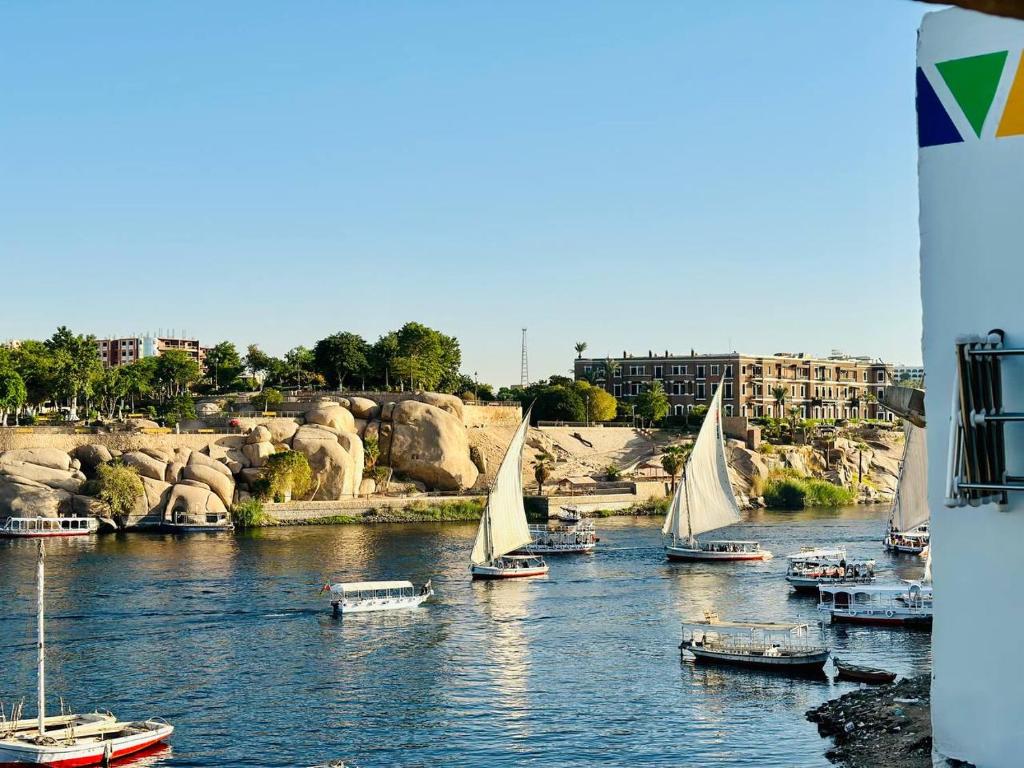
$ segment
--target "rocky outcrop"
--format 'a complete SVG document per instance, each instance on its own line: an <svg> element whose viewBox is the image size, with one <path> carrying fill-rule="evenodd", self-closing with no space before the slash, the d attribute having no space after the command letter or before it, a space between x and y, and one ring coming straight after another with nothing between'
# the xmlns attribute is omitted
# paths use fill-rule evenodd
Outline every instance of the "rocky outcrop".
<svg viewBox="0 0 1024 768"><path fill-rule="evenodd" d="M308 424L299 428L292 442L292 449L305 455L311 467L314 478L315 498L330 500L353 496L361 480L362 464L362 448L359 442L358 475L356 459L345 446L353 446L360 439L353 433L345 433L323 425Z"/></svg>
<svg viewBox="0 0 1024 768"><path fill-rule="evenodd" d="M464 423L464 414L463 401L459 398L453 395L433 392L417 392L412 396L412 400L436 407L449 413L457 418L460 423Z"/></svg>
<svg viewBox="0 0 1024 768"><path fill-rule="evenodd" d="M166 518L178 524L203 525L226 519L227 515L227 509L223 502L216 493L208 489L186 483L178 483L171 488L167 504Z"/></svg>
<svg viewBox="0 0 1024 768"><path fill-rule="evenodd" d="M121 460L127 465L135 468L140 476L151 478L155 480L164 481L167 475L167 462L153 457L149 453L145 453L141 451L131 451L122 455Z"/></svg>
<svg viewBox="0 0 1024 768"><path fill-rule="evenodd" d="M40 483L8 477L0 476L0 518L13 517L57 517L70 512L72 494L66 491L52 488Z"/></svg>
<svg viewBox="0 0 1024 768"><path fill-rule="evenodd" d="M76 448L73 452L74 457L79 460L84 470L88 471L92 471L101 464L109 462L113 460L113 455L107 446L96 444L86 444Z"/></svg>
<svg viewBox="0 0 1024 768"><path fill-rule="evenodd" d="M40 448L36 449L17 449L4 452L0 458L0 462L20 462L63 471L70 471L72 458L68 453L57 449L47 448Z"/></svg>
<svg viewBox="0 0 1024 768"><path fill-rule="evenodd" d="M143 493L136 501L135 507L124 524L127 529L157 527L163 523L167 504L170 496L172 484L147 477L142 477Z"/></svg>
<svg viewBox="0 0 1024 768"><path fill-rule="evenodd" d="M355 433L354 417L352 413L339 405L332 404L322 406L309 411L305 415L306 424L327 426L342 432Z"/></svg>
<svg viewBox="0 0 1024 768"><path fill-rule="evenodd" d="M442 490L456 490L473 486L479 473L469 456L469 447L465 429L460 421L450 412L435 406L414 400L406 400L395 405L392 414L392 433L389 449L390 465L397 471L410 478L422 481L431 487Z"/></svg>
<svg viewBox="0 0 1024 768"><path fill-rule="evenodd" d="M184 470L183 479L197 481L203 483L216 493L226 507L232 505L235 485L230 473L226 475L207 465L190 463ZM201 454L192 454L196 456Z"/></svg>
<svg viewBox="0 0 1024 768"><path fill-rule="evenodd" d="M349 399L349 409L355 418L367 421L377 418L380 412L380 406L374 401L367 398L359 397L354 397Z"/></svg>
<svg viewBox="0 0 1024 768"><path fill-rule="evenodd" d="M0 475L6 476L16 481L23 480L29 480L59 490L73 494L78 493L85 478L84 474L75 470L63 470L6 458L10 455L6 453L0 456Z"/></svg>

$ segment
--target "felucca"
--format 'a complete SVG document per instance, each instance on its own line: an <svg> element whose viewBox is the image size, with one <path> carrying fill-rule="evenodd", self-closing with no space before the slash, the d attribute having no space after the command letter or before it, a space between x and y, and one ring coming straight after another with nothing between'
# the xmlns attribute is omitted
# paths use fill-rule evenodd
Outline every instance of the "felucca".
<svg viewBox="0 0 1024 768"><path fill-rule="evenodd" d="M158 718L135 722L120 722L113 714L97 712L83 715L65 714L48 718L45 713L44 560L44 543L40 540L37 567L38 679L38 710L36 720L20 719L20 706L15 706L11 719L0 719L0 767L28 765L58 766L62 768L107 765L112 760L134 754L167 740L173 732L173 726Z"/></svg>
<svg viewBox="0 0 1024 768"><path fill-rule="evenodd" d="M718 386L683 471L683 476L676 489L662 532L671 538L664 548L669 559L688 560L716 560L725 561L770 559L773 555L754 541L722 540L698 541L697 535L734 524L740 520L740 512L729 480L721 413L722 386Z"/></svg>
<svg viewBox="0 0 1024 768"><path fill-rule="evenodd" d="M890 515L889 527L884 541L885 549L899 553L924 554L929 544L928 522L930 517L927 496L927 451L925 442L926 430L907 422L905 447L895 497Z"/></svg>
<svg viewBox="0 0 1024 768"><path fill-rule="evenodd" d="M540 576L546 574L549 569L543 558L534 554L512 555L515 551L528 548L534 540L527 522L523 500L522 475L522 453L529 425L530 413L528 409L507 450L494 480L480 524L471 557L471 571L473 579L498 579Z"/></svg>

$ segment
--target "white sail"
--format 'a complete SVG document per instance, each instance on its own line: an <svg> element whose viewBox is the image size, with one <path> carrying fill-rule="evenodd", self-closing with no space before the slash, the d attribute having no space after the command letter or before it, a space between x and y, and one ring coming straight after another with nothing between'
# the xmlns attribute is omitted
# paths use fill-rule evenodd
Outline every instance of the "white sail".
<svg viewBox="0 0 1024 768"><path fill-rule="evenodd" d="M721 402L722 388L720 384L715 393L686 465L681 491L686 520L680 521L678 538L693 536L733 524L740 519L740 511L734 496L729 477L721 415Z"/></svg>
<svg viewBox="0 0 1024 768"><path fill-rule="evenodd" d="M677 484L662 530L663 534L677 540L686 537L686 518L685 499L684 480L681 479Z"/></svg>
<svg viewBox="0 0 1024 768"><path fill-rule="evenodd" d="M905 450L891 514L891 527L897 531L906 532L928 521L929 511L927 496L927 454L924 428L917 427L907 422Z"/></svg>
<svg viewBox="0 0 1024 768"><path fill-rule="evenodd" d="M925 583L932 584L932 562L931 549L929 545L927 552L927 555L924 574L922 581Z"/></svg>
<svg viewBox="0 0 1024 768"><path fill-rule="evenodd" d="M522 477L522 453L528 430L530 414L528 410L509 446L498 470L488 498L488 502L481 520L471 558L473 564L482 565L531 543L532 539L527 522L523 500Z"/></svg>

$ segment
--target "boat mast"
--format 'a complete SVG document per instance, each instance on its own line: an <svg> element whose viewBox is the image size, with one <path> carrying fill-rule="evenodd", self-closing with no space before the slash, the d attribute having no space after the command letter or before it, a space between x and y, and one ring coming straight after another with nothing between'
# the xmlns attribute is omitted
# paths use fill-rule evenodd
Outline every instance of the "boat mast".
<svg viewBox="0 0 1024 768"><path fill-rule="evenodd" d="M44 589L45 585L44 568L44 545L41 539L38 545L37 578L37 605L38 639L37 677L38 691L38 734L41 739L45 731L45 649L44 626Z"/></svg>

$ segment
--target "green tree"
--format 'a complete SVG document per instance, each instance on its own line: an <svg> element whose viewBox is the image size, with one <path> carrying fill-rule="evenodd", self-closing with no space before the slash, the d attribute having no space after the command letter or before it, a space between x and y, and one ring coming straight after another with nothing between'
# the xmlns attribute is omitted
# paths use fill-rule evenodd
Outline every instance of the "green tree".
<svg viewBox="0 0 1024 768"><path fill-rule="evenodd" d="M10 351L9 363L21 377L26 388L26 404L37 411L49 400L56 398L57 388L55 359L54 354L44 342L32 340L25 340L15 349Z"/></svg>
<svg viewBox="0 0 1024 768"><path fill-rule="evenodd" d="M124 528L138 500L144 493L144 487L136 469L117 462L98 465L96 469L97 497L107 505L115 522L119 528Z"/></svg>
<svg viewBox="0 0 1024 768"><path fill-rule="evenodd" d="M621 365L612 358L606 358L603 364L603 372L605 379L605 383L606 387L609 391L613 391L613 380L615 376L621 369Z"/></svg>
<svg viewBox="0 0 1024 768"><path fill-rule="evenodd" d="M260 389L262 389L263 383L269 376L274 369L276 364L276 359L270 355L264 352L256 344L252 344L247 347L247 351L244 360L245 366L253 377L260 383Z"/></svg>
<svg viewBox="0 0 1024 768"><path fill-rule="evenodd" d="M311 384L317 376L315 356L313 351L304 346L298 346L289 350L285 355L284 361L286 365L289 380L294 382L300 389L306 384Z"/></svg>
<svg viewBox="0 0 1024 768"><path fill-rule="evenodd" d="M346 332L339 332L318 341L315 345L313 351L316 369L326 380L331 387L342 390L348 377L365 376L369 369L369 362L367 358L369 347L366 341L357 334Z"/></svg>
<svg viewBox="0 0 1024 768"><path fill-rule="evenodd" d="M588 346L586 342L579 341L575 343L574 347L577 354L577 359L582 359L583 354L586 350Z"/></svg>
<svg viewBox="0 0 1024 768"><path fill-rule="evenodd" d="M14 413L17 424L17 415L27 398L27 391L23 380L19 373L8 364L4 364L0 369L0 427L7 427L8 413Z"/></svg>
<svg viewBox="0 0 1024 768"><path fill-rule="evenodd" d="M259 399L263 401L264 407L264 411L268 412L277 408L284 402L284 397L282 393L276 389L268 387L261 392Z"/></svg>
<svg viewBox="0 0 1024 768"><path fill-rule="evenodd" d="M613 420L617 413L617 400L603 388L595 386L585 381L578 381L573 383L573 388L581 397L585 405L586 421L601 422Z"/></svg>
<svg viewBox="0 0 1024 768"><path fill-rule="evenodd" d="M636 399L636 410L647 423L652 424L659 422L668 415L670 408L668 397L660 381L655 380L646 386Z"/></svg>
<svg viewBox="0 0 1024 768"><path fill-rule="evenodd" d="M301 497L309 491L312 485L312 472L306 456L302 452L288 450L275 453L268 457L260 475L268 481L269 495L276 501L287 501L293 497Z"/></svg>
<svg viewBox="0 0 1024 768"><path fill-rule="evenodd" d="M136 402L148 396L153 390L156 371L156 358L145 358L119 368L125 387L125 395L128 399L131 412L135 412Z"/></svg>
<svg viewBox="0 0 1024 768"><path fill-rule="evenodd" d="M662 455L661 462L662 468L671 476L671 491L675 492L677 477L684 466L689 451L680 446L676 445L667 447Z"/></svg>
<svg viewBox="0 0 1024 768"><path fill-rule="evenodd" d="M534 477L538 485L538 495L543 495L543 488L544 484L549 478L551 474L551 465L554 459L547 451L535 455L535 460Z"/></svg>
<svg viewBox="0 0 1024 768"><path fill-rule="evenodd" d="M387 390L391 390L394 363L400 356L399 344L397 334L392 332L380 337L371 347L368 354L368 360L371 372L371 376L376 384Z"/></svg>
<svg viewBox="0 0 1024 768"><path fill-rule="evenodd" d="M99 399L99 405L105 413L108 419L113 419L115 410L119 409L123 410L123 406L128 393L129 380L126 376L124 367L111 367L103 370L96 378L93 388L94 395Z"/></svg>
<svg viewBox="0 0 1024 768"><path fill-rule="evenodd" d="M190 393L186 392L166 399L162 408L162 412L164 421L167 426L174 427L183 421L196 418L195 403Z"/></svg>
<svg viewBox="0 0 1024 768"><path fill-rule="evenodd" d="M205 359L207 375L211 378L214 390L219 390L222 383L228 388L243 371L245 367L234 343L223 340L207 351Z"/></svg>
<svg viewBox="0 0 1024 768"><path fill-rule="evenodd" d="M533 423L543 420L579 422L584 421L586 414L586 408L583 400L575 390L569 387L561 386L544 386L535 391L534 397L530 398L525 402L523 407L529 407L529 399L533 400Z"/></svg>
<svg viewBox="0 0 1024 768"><path fill-rule="evenodd" d="M787 389L783 386L775 386L771 388L772 396L776 405L776 412L781 419L785 412L785 405L787 397Z"/></svg>
<svg viewBox="0 0 1024 768"><path fill-rule="evenodd" d="M45 342L53 357L54 364L55 398L63 398L69 407L69 419L77 421L79 396L85 394L91 378L102 366L94 336L75 334L65 326L60 326L50 339Z"/></svg>
<svg viewBox="0 0 1024 768"><path fill-rule="evenodd" d="M171 349L162 352L156 359L154 370L154 380L161 387L163 395L165 401L171 398L178 397L187 392L190 385L200 378L201 373L199 363L183 350Z"/></svg>
<svg viewBox="0 0 1024 768"><path fill-rule="evenodd" d="M393 341L384 342L385 347L397 351L391 360L391 373L404 382L408 382L410 389L434 390L452 393L458 389L461 363L461 351L458 340L417 322L410 322L388 335L393 337Z"/></svg>

